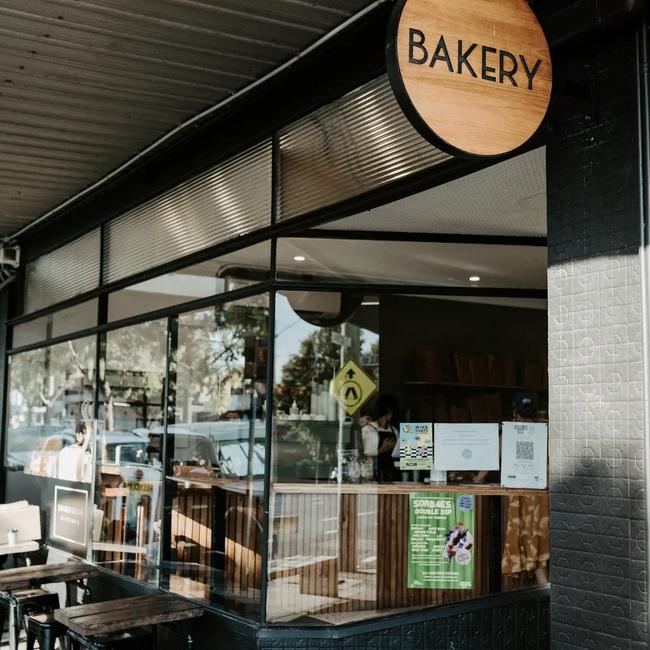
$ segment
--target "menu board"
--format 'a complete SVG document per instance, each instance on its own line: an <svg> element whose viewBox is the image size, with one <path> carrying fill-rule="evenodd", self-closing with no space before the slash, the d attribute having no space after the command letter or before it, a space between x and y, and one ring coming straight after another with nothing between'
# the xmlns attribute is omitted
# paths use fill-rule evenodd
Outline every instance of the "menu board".
<svg viewBox="0 0 650 650"><path fill-rule="evenodd" d="M88 490L56 485L54 491L52 518L51 538L77 547L85 547L87 543L88 527Z"/></svg>
<svg viewBox="0 0 650 650"><path fill-rule="evenodd" d="M432 465L433 453L433 427L431 423L401 423L399 432L400 470L430 470Z"/></svg>
<svg viewBox="0 0 650 650"><path fill-rule="evenodd" d="M435 424L434 448L435 470L459 471L472 470L499 470L499 423L478 424L474 423L466 424Z"/></svg>
<svg viewBox="0 0 650 650"><path fill-rule="evenodd" d="M475 500L473 495L448 493L411 493L409 498L408 562L407 583L408 588L423 589L440 589L461 590L472 589L474 576L474 555L476 551L473 534L475 529Z"/></svg>
<svg viewBox="0 0 650 650"><path fill-rule="evenodd" d="M503 426L502 441L503 456L501 476L501 482L504 487L545 489L547 485L547 458L548 436L547 425L542 423L514 422L504 422Z"/></svg>

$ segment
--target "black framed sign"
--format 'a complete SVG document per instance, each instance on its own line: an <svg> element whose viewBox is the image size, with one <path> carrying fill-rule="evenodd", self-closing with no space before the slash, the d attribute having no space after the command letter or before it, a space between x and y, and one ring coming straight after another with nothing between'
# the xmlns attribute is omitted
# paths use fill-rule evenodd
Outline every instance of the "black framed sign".
<svg viewBox="0 0 650 650"><path fill-rule="evenodd" d="M387 67L391 84L400 106L417 130L437 147L454 155L465 157L483 157L503 155L523 146L537 131L547 113L552 87L552 65L546 38L534 14L525 0L399 0L392 16L387 40Z"/></svg>
<svg viewBox="0 0 650 650"><path fill-rule="evenodd" d="M55 543L63 548L76 555L82 555L86 552L89 534L88 510L89 496L89 490L60 485L55 485L51 521L50 541Z"/></svg>

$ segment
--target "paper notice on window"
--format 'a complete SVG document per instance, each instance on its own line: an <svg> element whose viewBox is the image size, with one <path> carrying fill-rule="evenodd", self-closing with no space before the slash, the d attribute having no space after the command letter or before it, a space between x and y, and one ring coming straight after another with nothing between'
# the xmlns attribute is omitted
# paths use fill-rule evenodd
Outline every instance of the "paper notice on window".
<svg viewBox="0 0 650 650"><path fill-rule="evenodd" d="M493 470L499 470L499 423L490 423L484 424L472 423L470 424L436 424L434 428L434 462L436 471Z"/></svg>
<svg viewBox="0 0 650 650"><path fill-rule="evenodd" d="M503 487L524 488L547 488L547 445L548 438L547 425L542 423L506 422L503 425L502 443L503 457L501 477Z"/></svg>
<svg viewBox="0 0 650 650"><path fill-rule="evenodd" d="M431 469L433 453L432 432L433 428L431 423L402 423L400 426L399 443L400 461L400 470L427 470Z"/></svg>

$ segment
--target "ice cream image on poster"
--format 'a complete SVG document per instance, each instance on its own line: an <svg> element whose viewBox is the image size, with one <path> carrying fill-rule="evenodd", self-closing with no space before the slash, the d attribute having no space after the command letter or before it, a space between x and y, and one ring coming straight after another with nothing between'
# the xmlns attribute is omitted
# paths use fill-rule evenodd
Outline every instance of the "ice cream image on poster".
<svg viewBox="0 0 650 650"><path fill-rule="evenodd" d="M390 82L398 102L407 117L420 134L440 149L456 156L473 158L503 155L519 148L531 139L543 122L551 98L552 76L550 52L542 28L525 0L400 0L394 10L388 32L386 60Z"/></svg>

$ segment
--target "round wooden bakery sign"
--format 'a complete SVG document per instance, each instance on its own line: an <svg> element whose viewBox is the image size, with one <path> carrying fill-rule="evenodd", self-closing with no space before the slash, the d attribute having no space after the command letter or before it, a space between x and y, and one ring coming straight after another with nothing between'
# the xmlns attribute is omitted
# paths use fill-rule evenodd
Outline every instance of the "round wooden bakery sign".
<svg viewBox="0 0 650 650"><path fill-rule="evenodd" d="M551 97L552 69L548 45L538 21L525 0L400 0L392 17L387 46L387 66L392 87L404 112L421 134L440 148L455 155L468 156L495 156L513 151L528 141L543 121Z"/></svg>

